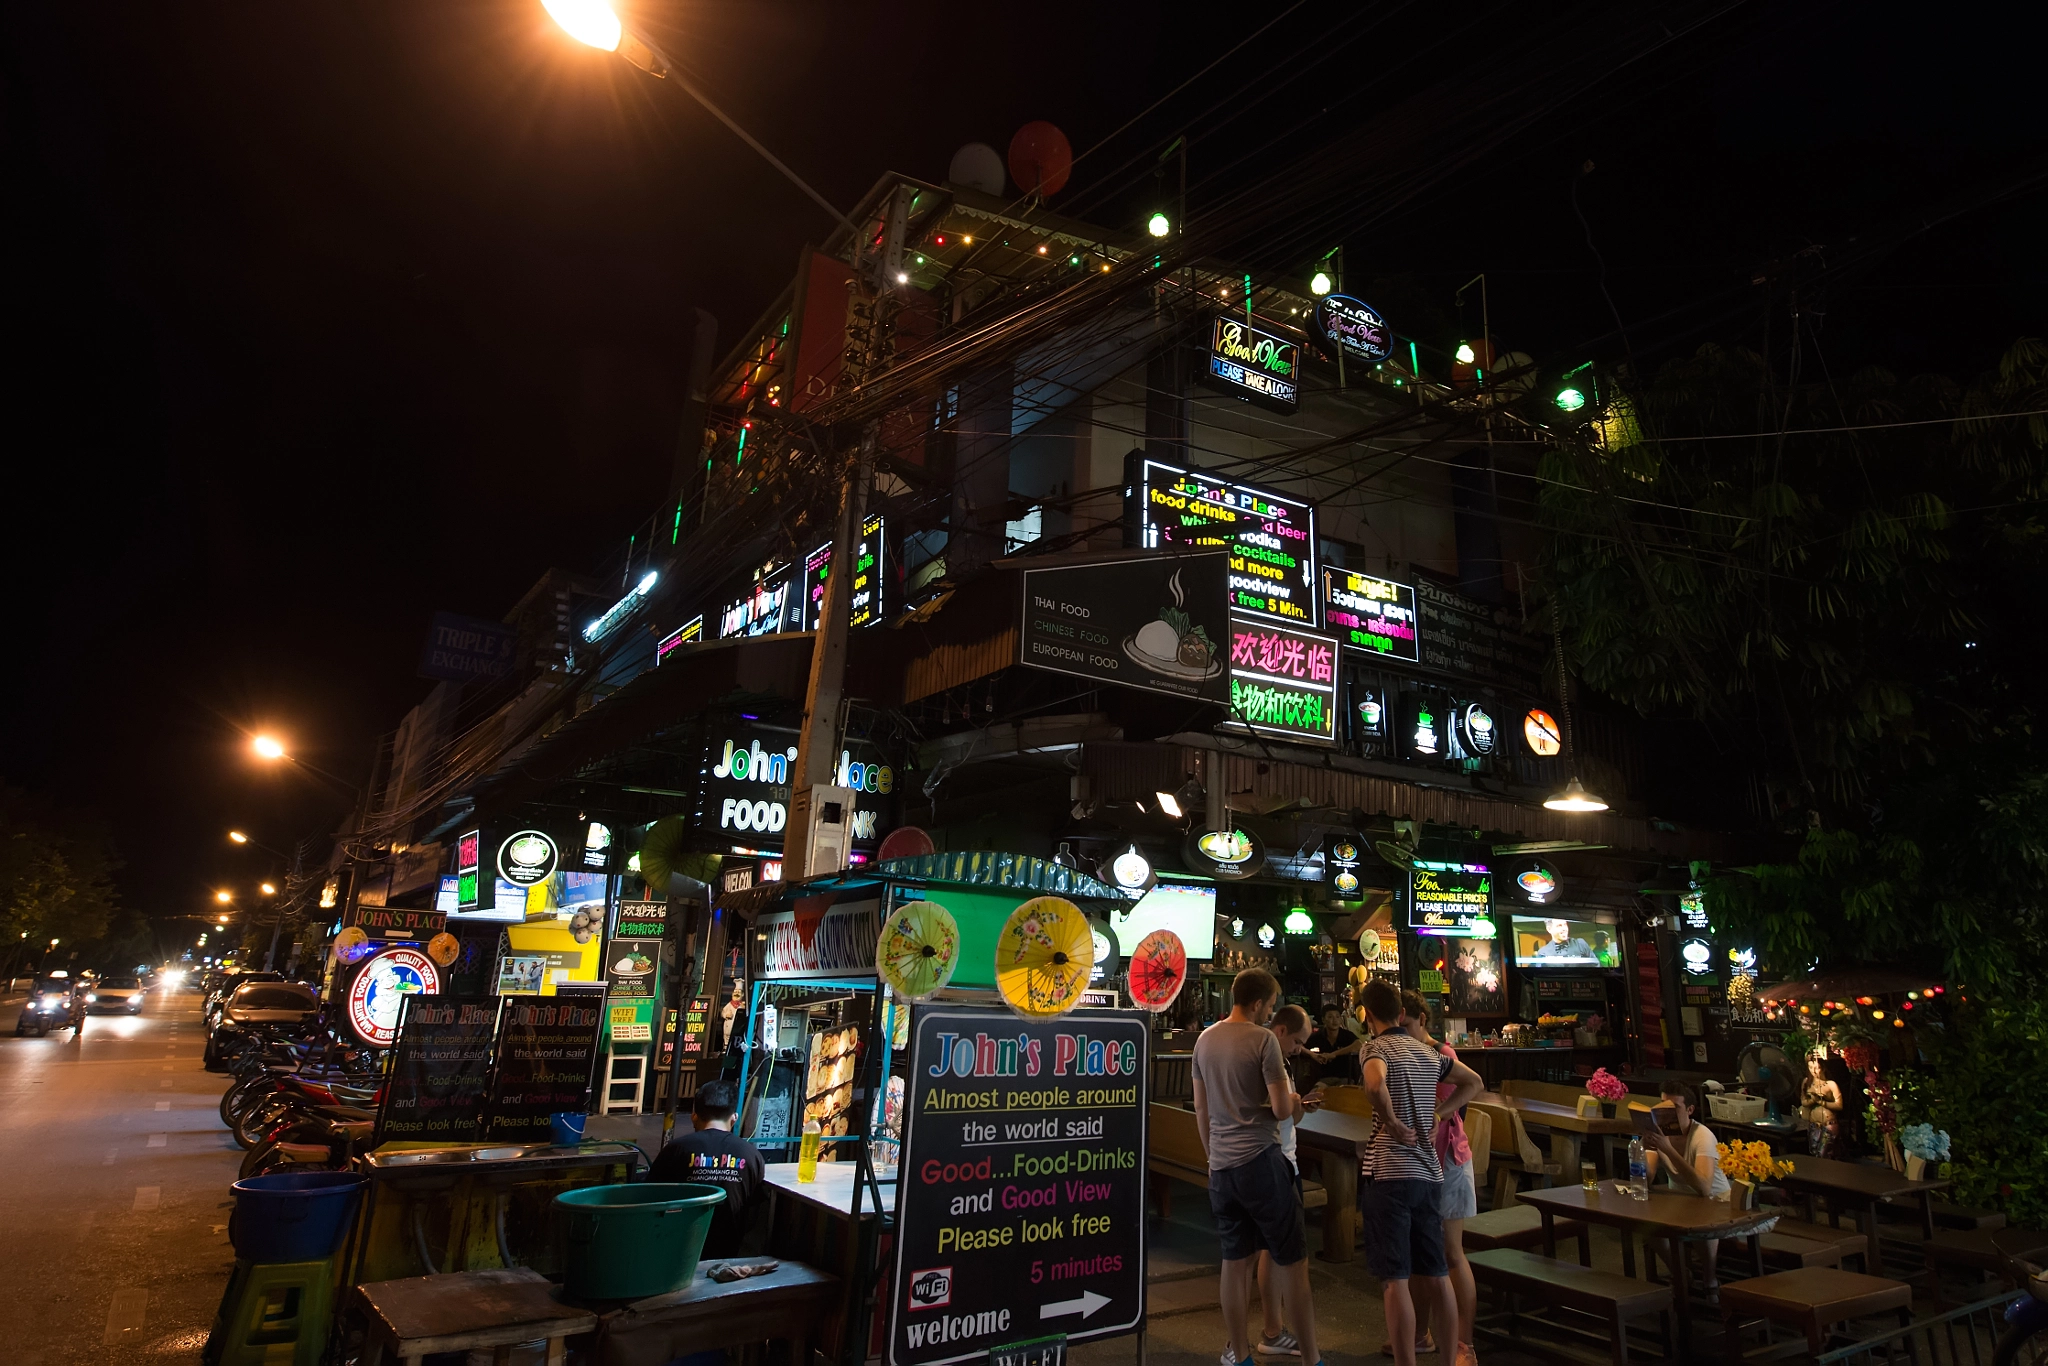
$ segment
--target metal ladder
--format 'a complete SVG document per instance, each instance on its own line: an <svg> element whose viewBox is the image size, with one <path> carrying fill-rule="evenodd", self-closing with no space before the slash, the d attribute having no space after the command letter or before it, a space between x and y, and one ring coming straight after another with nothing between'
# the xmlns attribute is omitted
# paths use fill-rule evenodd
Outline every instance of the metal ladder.
<svg viewBox="0 0 2048 1366"><path fill-rule="evenodd" d="M608 1047L604 1072L604 1084L600 1098L599 1114L606 1115L617 1112L637 1114L642 1112L649 1057L647 1052L623 1053ZM615 1096L615 1088L627 1088L629 1094L623 1097ZM629 1065L629 1070L623 1074L619 1070L620 1063Z"/></svg>

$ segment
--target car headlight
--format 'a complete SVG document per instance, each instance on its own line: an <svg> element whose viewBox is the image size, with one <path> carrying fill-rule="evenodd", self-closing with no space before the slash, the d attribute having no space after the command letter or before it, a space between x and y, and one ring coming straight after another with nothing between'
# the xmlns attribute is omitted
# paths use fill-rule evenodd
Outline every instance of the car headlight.
<svg viewBox="0 0 2048 1366"><path fill-rule="evenodd" d="M85 997L85 1002L89 1004L96 1003L97 999L96 994L91 993L87 993Z"/></svg>

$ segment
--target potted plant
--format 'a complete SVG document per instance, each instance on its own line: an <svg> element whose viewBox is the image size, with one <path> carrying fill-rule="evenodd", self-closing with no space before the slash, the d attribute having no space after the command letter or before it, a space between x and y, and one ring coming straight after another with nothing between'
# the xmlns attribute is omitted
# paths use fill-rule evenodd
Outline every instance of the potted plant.
<svg viewBox="0 0 2048 1366"><path fill-rule="evenodd" d="M1612 1118L1616 1116L1618 1104L1626 1099L1629 1093L1626 1084L1602 1067L1594 1072L1586 1083L1586 1090L1603 1103L1607 1117Z"/></svg>
<svg viewBox="0 0 2048 1366"><path fill-rule="evenodd" d="M1930 1124L1923 1124L1904 1126L1899 1132L1898 1140L1904 1154L1904 1174L1911 1180L1925 1180L1929 1167L1939 1170L1939 1165L1950 1161L1950 1137L1945 1130L1935 1131Z"/></svg>
<svg viewBox="0 0 2048 1366"><path fill-rule="evenodd" d="M1717 1144L1721 1172L1729 1178L1731 1207L1737 1211L1756 1208L1756 1189L1765 1181L1784 1177L1793 1171L1792 1164L1776 1158L1765 1142L1734 1140Z"/></svg>

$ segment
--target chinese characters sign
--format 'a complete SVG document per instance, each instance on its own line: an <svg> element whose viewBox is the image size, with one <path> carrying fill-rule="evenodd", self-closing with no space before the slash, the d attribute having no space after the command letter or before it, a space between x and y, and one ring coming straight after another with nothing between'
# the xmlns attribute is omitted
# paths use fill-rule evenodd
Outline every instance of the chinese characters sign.
<svg viewBox="0 0 2048 1366"><path fill-rule="evenodd" d="M1321 635L1234 618L1231 629L1231 699L1233 723L1277 737L1323 743L1334 741L1337 643Z"/></svg>
<svg viewBox="0 0 2048 1366"><path fill-rule="evenodd" d="M1233 612L1311 628L1316 627L1316 526L1314 505L1261 489L1148 459L1133 451L1126 464L1127 525L1144 548L1219 547L1228 551L1228 602Z"/></svg>
<svg viewBox="0 0 2048 1366"><path fill-rule="evenodd" d="M1416 625L1416 593L1411 586L1374 576L1333 568L1323 571L1324 625L1334 632L1340 632L1345 645L1387 659L1414 662L1420 657Z"/></svg>

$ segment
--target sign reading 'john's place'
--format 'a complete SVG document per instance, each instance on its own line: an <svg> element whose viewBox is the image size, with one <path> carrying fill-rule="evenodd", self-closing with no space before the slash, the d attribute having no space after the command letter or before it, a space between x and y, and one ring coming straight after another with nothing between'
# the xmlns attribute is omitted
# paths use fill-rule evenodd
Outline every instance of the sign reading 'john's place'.
<svg viewBox="0 0 2048 1366"><path fill-rule="evenodd" d="M890 1366L936 1366L983 1358L991 1349L1054 1333L1076 1340L1134 1332L1144 1318L1147 1017L1134 1011L1079 1011L1050 1021L1023 1021L1001 1009L959 1007L921 1011L917 1018L900 1182L887 1357Z"/></svg>

